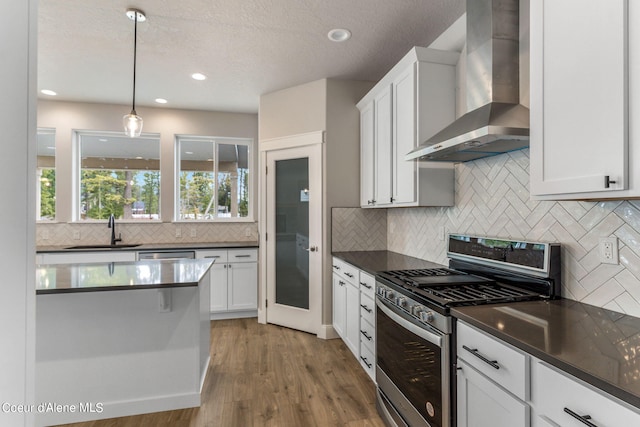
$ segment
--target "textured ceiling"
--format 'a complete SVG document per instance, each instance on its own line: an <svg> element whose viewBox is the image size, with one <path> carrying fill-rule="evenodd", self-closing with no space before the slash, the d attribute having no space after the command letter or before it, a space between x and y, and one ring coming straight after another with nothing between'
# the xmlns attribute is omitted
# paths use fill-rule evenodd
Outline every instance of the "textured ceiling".
<svg viewBox="0 0 640 427"><path fill-rule="evenodd" d="M256 113L260 95L266 93L323 78L338 78L377 81L413 46L427 46L464 12L464 0L126 0L39 0L38 88L57 91L59 100L130 104L132 87L133 23L124 14L128 7L140 8L147 16L147 21L138 25L138 59L136 100L138 105L157 106L154 98L166 98L169 102L166 107ZM348 28L354 36L344 44L328 41L327 33L332 28ZM204 81L194 81L189 75L199 71L209 77Z"/></svg>

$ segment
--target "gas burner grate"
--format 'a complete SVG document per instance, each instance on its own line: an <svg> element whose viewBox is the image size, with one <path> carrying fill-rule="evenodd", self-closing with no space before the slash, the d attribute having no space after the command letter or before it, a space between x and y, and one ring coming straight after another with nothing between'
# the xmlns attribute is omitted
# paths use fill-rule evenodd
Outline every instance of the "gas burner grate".
<svg viewBox="0 0 640 427"><path fill-rule="evenodd" d="M387 271L383 272L383 274L394 278L399 279L404 281L413 277L441 276L463 275L466 273L459 272L445 268L434 268L430 269L424 269L402 270L397 270Z"/></svg>
<svg viewBox="0 0 640 427"><path fill-rule="evenodd" d="M446 305L460 305L477 304L495 302L506 302L513 301L528 300L539 296L539 294L528 290L515 287L501 283L489 283L483 284L475 283L473 284L445 285L437 285L421 289L420 292L431 296L440 301Z"/></svg>

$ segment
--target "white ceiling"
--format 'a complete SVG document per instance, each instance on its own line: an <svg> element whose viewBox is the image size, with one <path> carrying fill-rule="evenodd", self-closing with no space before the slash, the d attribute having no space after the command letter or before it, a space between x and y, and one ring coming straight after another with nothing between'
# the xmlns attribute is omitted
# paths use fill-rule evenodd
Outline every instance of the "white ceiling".
<svg viewBox="0 0 640 427"><path fill-rule="evenodd" d="M156 106L155 98L167 98L166 107L256 113L260 95L322 78L335 78L377 81L413 46L427 46L464 12L464 0L39 0L38 88L57 91L56 100L131 104L132 90L133 44L133 23L125 15L126 8L135 7L146 12L147 21L138 25L137 105ZM328 40L327 33L334 28L348 28L354 36L347 42L335 43ZM209 77L204 81L194 81L189 75L199 71Z"/></svg>

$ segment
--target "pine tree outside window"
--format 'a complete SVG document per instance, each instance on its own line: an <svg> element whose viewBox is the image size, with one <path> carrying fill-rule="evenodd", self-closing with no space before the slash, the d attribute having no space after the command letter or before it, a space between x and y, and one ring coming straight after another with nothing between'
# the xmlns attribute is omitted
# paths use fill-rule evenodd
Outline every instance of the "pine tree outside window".
<svg viewBox="0 0 640 427"><path fill-rule="evenodd" d="M250 202L252 194L250 178L251 164L251 151L253 140L240 138L205 137L197 136L178 136L176 153L178 157L176 208L176 221L211 221L216 220L239 221L252 219L252 207Z"/></svg>
<svg viewBox="0 0 640 427"><path fill-rule="evenodd" d="M158 135L145 135L135 138L129 138L121 134L104 132L78 132L78 136L80 167L78 203L76 217L80 220L105 220L112 214L118 219L128 221L160 220L160 141Z"/></svg>

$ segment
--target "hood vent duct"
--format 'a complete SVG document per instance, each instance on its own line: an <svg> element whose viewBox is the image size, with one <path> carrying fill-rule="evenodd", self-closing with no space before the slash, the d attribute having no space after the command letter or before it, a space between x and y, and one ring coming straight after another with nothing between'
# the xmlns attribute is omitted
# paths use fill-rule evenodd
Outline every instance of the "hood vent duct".
<svg viewBox="0 0 640 427"><path fill-rule="evenodd" d="M467 44L466 67L467 113L406 155L406 160L418 159L432 161L464 162L523 148L529 146L529 109L520 104L519 54L519 0L467 0Z"/></svg>

